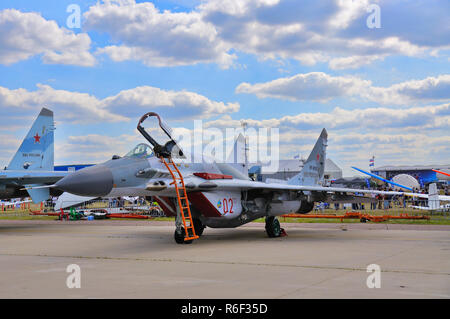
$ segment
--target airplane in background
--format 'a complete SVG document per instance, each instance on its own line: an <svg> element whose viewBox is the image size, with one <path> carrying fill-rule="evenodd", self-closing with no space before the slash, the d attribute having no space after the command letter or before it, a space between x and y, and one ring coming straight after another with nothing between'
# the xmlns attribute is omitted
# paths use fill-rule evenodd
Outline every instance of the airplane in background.
<svg viewBox="0 0 450 319"><path fill-rule="evenodd" d="M29 187L53 184L68 174L68 172L58 172L54 171L54 130L53 111L43 107L39 114L19 148L9 164L4 170L0 170L0 199L22 198L30 196L35 204L49 199L50 194L50 189L24 189ZM57 195L62 194L58 189L51 189L51 195Z"/></svg>
<svg viewBox="0 0 450 319"><path fill-rule="evenodd" d="M394 182L381 177L377 175L352 166L352 168L360 172L370 176L374 178L382 181L386 183L394 185L398 187L412 191L414 190L410 187L405 186Z"/></svg>
<svg viewBox="0 0 450 319"><path fill-rule="evenodd" d="M156 113L149 112L140 119L137 129L152 145L140 144L123 157L116 157L104 163L82 169L67 176L50 186L78 196L94 197L152 196L159 204L167 216L176 216L174 237L177 244L190 243L201 236L205 227L218 228L234 228L265 216L265 229L269 237L278 237L283 234L277 216L289 213L305 214L313 210L315 202L362 202L368 199L355 194L379 194L402 195L402 192L354 189L322 186L324 172L328 132L323 129L301 172L284 183L270 183L253 181L235 165L206 160L202 157L202 162L196 163L190 162L171 134L171 130ZM148 117L156 117L161 130L169 137L166 143L159 144L145 129L142 124Z"/></svg>
<svg viewBox="0 0 450 319"><path fill-rule="evenodd" d="M445 178L446 176L447 178L446 177L447 181L449 176L450 178L450 173L439 170L432 169L432 171L433 171L439 174L444 175L443 177ZM438 178L440 177L438 176L437 176Z"/></svg>

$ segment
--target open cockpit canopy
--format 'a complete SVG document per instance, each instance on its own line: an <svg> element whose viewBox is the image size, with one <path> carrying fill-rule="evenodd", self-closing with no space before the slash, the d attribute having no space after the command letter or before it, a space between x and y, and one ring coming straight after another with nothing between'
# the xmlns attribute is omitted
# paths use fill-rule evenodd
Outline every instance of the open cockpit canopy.
<svg viewBox="0 0 450 319"><path fill-rule="evenodd" d="M185 158L184 153L175 140L172 135L172 129L164 122L162 120L159 115L153 112L148 112L142 116L138 123L137 128L140 133L153 145L153 151L156 156L166 158L170 157ZM142 126L143 122L149 119L157 122L148 130ZM153 133L151 136L149 132Z"/></svg>

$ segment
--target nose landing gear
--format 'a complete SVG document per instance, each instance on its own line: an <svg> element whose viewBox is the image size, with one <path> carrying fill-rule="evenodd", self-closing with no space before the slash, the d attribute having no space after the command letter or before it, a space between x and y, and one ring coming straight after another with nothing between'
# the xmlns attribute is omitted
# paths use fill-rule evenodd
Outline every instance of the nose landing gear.
<svg viewBox="0 0 450 319"><path fill-rule="evenodd" d="M185 240L186 234L184 227L180 227L175 230L174 235L175 242L178 244L190 244L194 241L192 240Z"/></svg>

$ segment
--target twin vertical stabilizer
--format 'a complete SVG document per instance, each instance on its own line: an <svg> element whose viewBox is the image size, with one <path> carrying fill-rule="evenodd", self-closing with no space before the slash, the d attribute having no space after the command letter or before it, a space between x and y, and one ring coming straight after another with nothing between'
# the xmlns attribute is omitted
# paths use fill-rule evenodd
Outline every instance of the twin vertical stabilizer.
<svg viewBox="0 0 450 319"><path fill-rule="evenodd" d="M294 176L288 180L288 184L295 185L301 185L308 186L319 185L323 180L325 167L326 155L327 140L328 136L326 129L324 128L321 133L313 149L305 163L300 173Z"/></svg>

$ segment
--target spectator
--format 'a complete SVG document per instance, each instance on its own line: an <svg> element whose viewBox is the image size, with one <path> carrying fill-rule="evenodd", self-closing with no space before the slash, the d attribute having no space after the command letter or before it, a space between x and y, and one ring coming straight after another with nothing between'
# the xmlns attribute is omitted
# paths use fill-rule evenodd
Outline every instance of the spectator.
<svg viewBox="0 0 450 319"><path fill-rule="evenodd" d="M376 203L377 197L379 195L375 194L372 194L370 195L372 199L371 204L371 210L375 210L377 207L377 201Z"/></svg>

